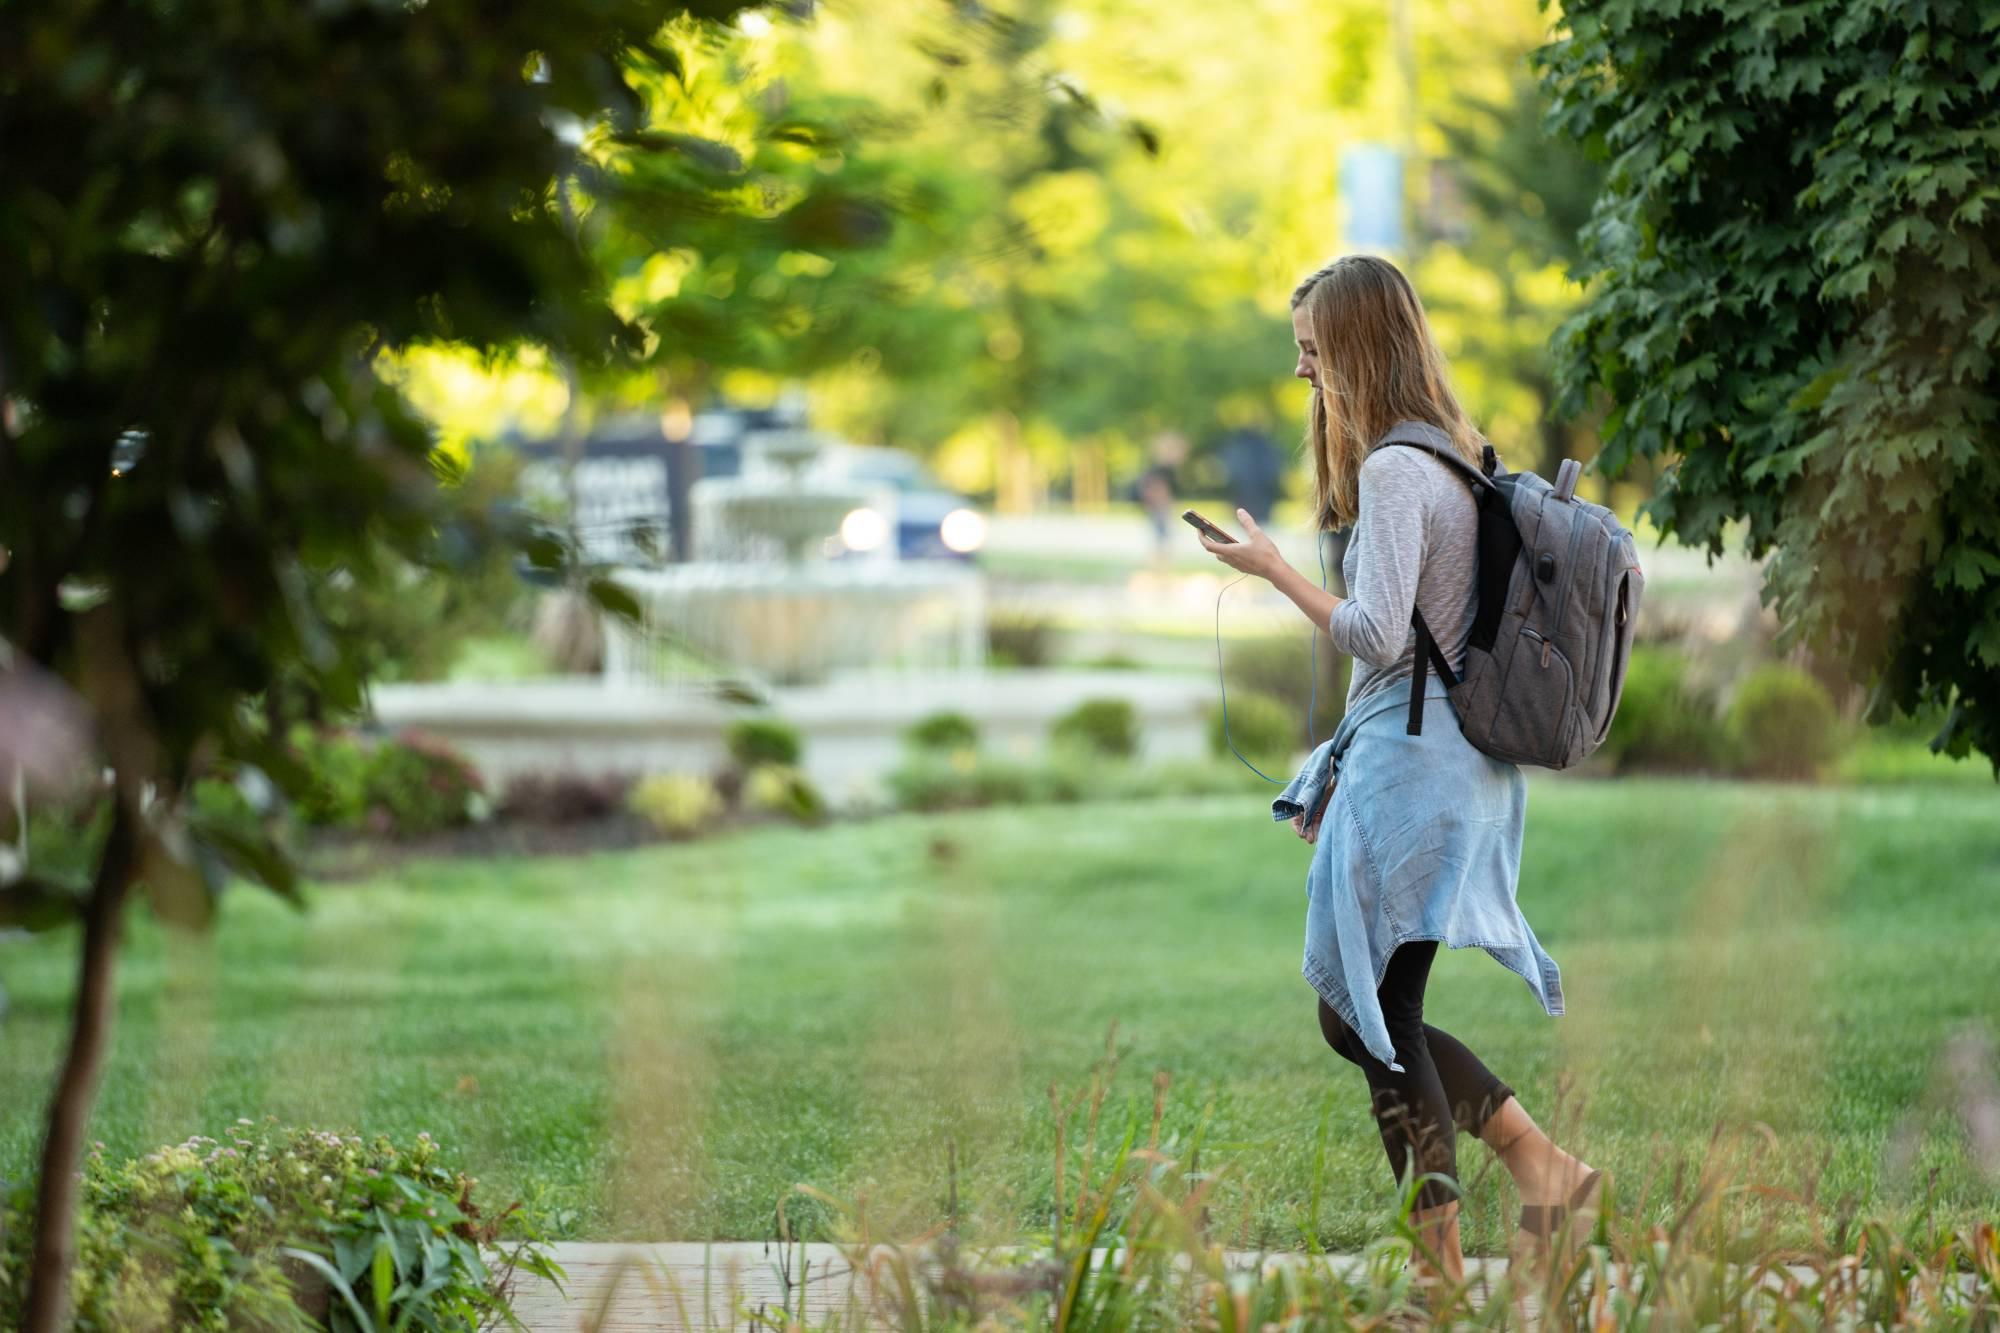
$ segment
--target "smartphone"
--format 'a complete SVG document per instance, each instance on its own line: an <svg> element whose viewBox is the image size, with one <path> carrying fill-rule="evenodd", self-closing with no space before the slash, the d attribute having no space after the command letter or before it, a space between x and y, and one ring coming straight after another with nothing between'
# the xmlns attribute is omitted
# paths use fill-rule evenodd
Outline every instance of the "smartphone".
<svg viewBox="0 0 2000 1333"><path fill-rule="evenodd" d="M1234 543L1238 540L1203 517L1196 511L1191 508L1184 511L1182 516L1188 523L1214 540L1223 543Z"/></svg>

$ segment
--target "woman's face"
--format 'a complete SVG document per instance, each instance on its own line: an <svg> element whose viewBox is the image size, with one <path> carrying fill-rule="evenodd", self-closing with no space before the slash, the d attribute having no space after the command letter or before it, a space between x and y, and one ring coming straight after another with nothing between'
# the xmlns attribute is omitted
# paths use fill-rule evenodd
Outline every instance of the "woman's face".
<svg viewBox="0 0 2000 1333"><path fill-rule="evenodd" d="M1295 340L1299 347L1299 356L1295 371L1295 377L1307 379L1317 390L1319 386L1319 371L1318 352L1310 326L1307 305L1303 303L1292 311L1292 322Z"/></svg>

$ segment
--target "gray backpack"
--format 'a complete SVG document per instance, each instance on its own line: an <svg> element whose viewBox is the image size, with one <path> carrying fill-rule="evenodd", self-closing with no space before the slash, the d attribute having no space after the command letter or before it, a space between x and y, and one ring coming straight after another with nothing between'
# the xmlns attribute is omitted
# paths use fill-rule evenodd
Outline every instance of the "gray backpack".
<svg viewBox="0 0 2000 1333"><path fill-rule="evenodd" d="M1454 673L1417 609L1411 609L1417 640L1407 733L1421 734L1424 690L1430 665L1442 676L1468 742L1496 759L1560 770L1581 761L1603 743L1622 694L1644 578L1633 537L1608 508L1574 497L1581 464L1564 458L1554 485L1532 472L1500 473L1492 445L1484 446L1481 470L1472 467L1452 449L1448 435L1428 423L1402 422L1379 442L1421 448L1446 462L1472 485L1478 509L1477 609L1462 673Z"/></svg>

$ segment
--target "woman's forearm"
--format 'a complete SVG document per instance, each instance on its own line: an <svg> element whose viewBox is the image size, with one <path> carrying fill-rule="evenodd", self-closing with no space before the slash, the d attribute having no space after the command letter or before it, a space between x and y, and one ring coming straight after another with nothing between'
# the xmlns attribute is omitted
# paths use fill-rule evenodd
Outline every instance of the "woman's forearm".
<svg viewBox="0 0 2000 1333"><path fill-rule="evenodd" d="M1269 576L1268 581L1297 605L1315 627L1323 631L1328 630L1330 614L1345 599L1317 586L1286 562L1280 561L1280 567Z"/></svg>

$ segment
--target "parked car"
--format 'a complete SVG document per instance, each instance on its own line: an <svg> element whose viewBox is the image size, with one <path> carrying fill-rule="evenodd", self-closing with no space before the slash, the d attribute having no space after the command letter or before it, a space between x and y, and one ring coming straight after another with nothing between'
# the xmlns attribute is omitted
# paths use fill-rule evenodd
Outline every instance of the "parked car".
<svg viewBox="0 0 2000 1333"><path fill-rule="evenodd" d="M832 445L822 465L827 476L872 492L869 504L849 514L828 553L833 559L882 558L891 532L894 536L893 557L903 559L947 559L973 563L987 536L987 519L967 497L946 487L913 455L893 448L853 444Z"/></svg>

